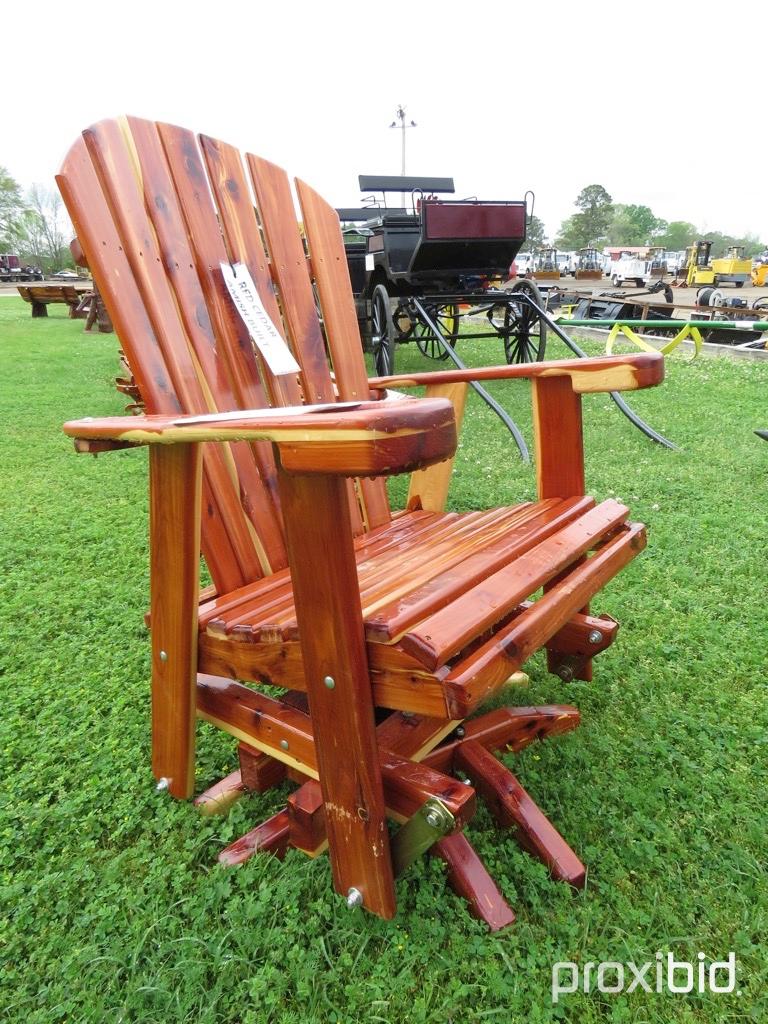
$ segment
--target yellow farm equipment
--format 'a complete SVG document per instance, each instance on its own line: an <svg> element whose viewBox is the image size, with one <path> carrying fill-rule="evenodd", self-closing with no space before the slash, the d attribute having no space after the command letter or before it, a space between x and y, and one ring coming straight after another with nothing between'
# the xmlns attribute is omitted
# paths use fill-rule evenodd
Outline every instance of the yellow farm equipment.
<svg viewBox="0 0 768 1024"><path fill-rule="evenodd" d="M601 280L603 276L602 258L597 249L590 247L579 249L577 259L577 265L575 273L576 280L586 279Z"/></svg>
<svg viewBox="0 0 768 1024"><path fill-rule="evenodd" d="M538 251L534 259L533 272L529 275L539 280L559 280L560 276L560 269L557 258L557 250L554 248L545 248Z"/></svg>
<svg viewBox="0 0 768 1024"><path fill-rule="evenodd" d="M768 283L768 262L757 262L751 269L751 282L754 287L765 287Z"/></svg>
<svg viewBox="0 0 768 1024"><path fill-rule="evenodd" d="M741 246L730 246L723 257L712 261L712 269L714 273L714 284L718 286L724 283L733 283L737 288L741 288L745 283L750 281L752 270L752 260L745 257L745 248Z"/></svg>
<svg viewBox="0 0 768 1024"><path fill-rule="evenodd" d="M686 249L686 265L687 269L686 280L686 287L694 287L704 285L713 285L715 281L715 273L710 262L711 242L701 240L695 242Z"/></svg>

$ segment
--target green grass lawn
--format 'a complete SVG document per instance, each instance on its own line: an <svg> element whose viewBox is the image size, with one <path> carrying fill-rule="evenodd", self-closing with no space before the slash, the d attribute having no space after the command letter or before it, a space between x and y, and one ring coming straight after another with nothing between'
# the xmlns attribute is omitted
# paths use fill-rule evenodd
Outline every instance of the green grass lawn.
<svg viewBox="0 0 768 1024"><path fill-rule="evenodd" d="M328 859L256 857L235 872L217 866L217 851L282 805L286 789L243 800L226 819L202 819L191 806L156 794L149 768L148 639L141 619L147 603L147 505L145 452L76 457L59 427L68 418L120 413L124 402L111 385L118 367L115 336L87 335L54 306L48 319L33 320L22 301L3 297L0 301L0 557L0 673L2 684L0 1004L13 1022L440 1022L712 1022L768 1019L766 844L768 701L766 598L768 448L751 430L768 426L768 363L670 359L664 386L628 397L634 408L681 445L679 453L656 448L624 420L606 396L585 396L587 478L591 494L620 497L649 528L649 547L593 604L622 622L618 643L595 662L595 682L567 685L547 674L539 657L530 662L531 687L514 693L516 703L573 702L583 711L581 729L505 759L589 867L587 891L578 894L555 882L479 809L468 834L519 916L511 930L491 937L445 884L441 863L424 858L398 884L399 915L390 924L347 909L331 889ZM594 994L550 998L551 965L557 961L646 961L669 949L680 959L738 957L738 995ZM534 475L494 416L473 399L469 407L450 503L459 510L533 497ZM235 742L200 725L197 784L200 790L235 767ZM508 382L491 388L531 439L528 385ZM473 364L502 361L498 343L478 342L462 346ZM409 345L398 351L398 369L431 366Z"/></svg>

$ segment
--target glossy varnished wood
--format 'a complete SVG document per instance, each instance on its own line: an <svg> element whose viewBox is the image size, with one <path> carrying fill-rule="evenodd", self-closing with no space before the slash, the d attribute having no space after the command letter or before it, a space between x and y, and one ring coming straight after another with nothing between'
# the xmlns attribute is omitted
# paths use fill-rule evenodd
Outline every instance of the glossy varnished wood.
<svg viewBox="0 0 768 1024"><path fill-rule="evenodd" d="M331 407L314 411L302 407L277 411L275 415L255 410L231 418L213 413L202 416L145 416L79 420L65 424L65 432L74 438L168 445L174 443L200 441L212 442L269 440L278 445L282 467L296 473L336 474L346 476L389 474L408 471L437 462L451 455L456 448L456 433L452 407L448 401L436 399L395 403L368 402L336 411Z"/></svg>
<svg viewBox="0 0 768 1024"><path fill-rule="evenodd" d="M285 856L290 840L290 821L288 811L283 809L221 851L217 860L224 866L234 867L243 863L258 852L269 853L281 859Z"/></svg>
<svg viewBox="0 0 768 1024"><path fill-rule="evenodd" d="M202 795L203 807L221 809L247 789L263 791L288 777L300 783L286 808L222 853L223 863L238 864L260 848L282 855L290 844L314 856L328 843L336 890L358 889L368 910L390 918L396 907L385 817L405 821L431 797L442 799L462 829L475 811L475 791L450 774L459 768L475 779L495 815L559 876L579 885L584 869L520 785L489 752L574 728L579 712L567 705L502 710L461 722L537 650L547 647L550 667L588 678L592 655L610 645L617 631L612 619L589 615L588 600L644 546L644 533L615 501L595 507L584 486L580 395L652 386L663 378L663 359L653 354L417 374L368 381L337 214L309 185L297 182L303 228L297 222L288 176L276 164L183 129L132 118L93 125L67 156L60 181L62 192L133 373L130 393L143 401L147 416L68 423L67 430L84 452L149 444L151 486L153 770L180 797L192 788L195 713L240 740L240 769ZM538 500L510 508L463 514L443 513L468 380L532 380ZM268 315L299 361L300 372L276 377L254 347L226 292L220 267L224 262L247 264ZM492 929L508 924L515 916L460 832L437 845L454 885ZM391 515L383 476L415 469L405 514ZM216 588L197 608L200 544ZM427 385L427 399L384 398L383 389ZM290 690L280 701L233 679L274 684ZM384 722L375 707L397 709Z"/></svg>
<svg viewBox="0 0 768 1024"><path fill-rule="evenodd" d="M456 757L458 767L467 774L485 801L499 825L513 830L516 841L528 852L547 865L553 878L567 882L578 889L584 886L586 875L585 867L514 776L482 745L470 740L459 747Z"/></svg>
<svg viewBox="0 0 768 1024"><path fill-rule="evenodd" d="M442 838L431 848L430 853L445 862L449 881L455 892L466 900L473 915L485 923L491 932L496 932L513 924L516 918L514 913L465 835L457 833Z"/></svg>
<svg viewBox="0 0 768 1024"><path fill-rule="evenodd" d="M199 579L201 455L198 444L157 447L150 453L150 540L152 641L152 769L156 779L165 779L172 795L183 798L191 797L194 786L195 700L197 665L197 614Z"/></svg>
<svg viewBox="0 0 768 1024"><path fill-rule="evenodd" d="M644 353L639 355L609 356L584 359L575 359L489 367L448 370L373 378L369 382L371 388L390 389L485 380L538 379L568 377L574 391L578 393L597 393L639 389L658 385L664 379L664 360L660 353Z"/></svg>
<svg viewBox="0 0 768 1024"><path fill-rule="evenodd" d="M338 218L335 210L304 182L297 180L296 186L313 269L313 273L339 395L342 400L357 400L368 395L368 383L348 269ZM383 479L362 483L361 494L364 515L369 528L389 521L390 513L386 489ZM251 169L255 173L254 159L250 157Z"/></svg>
<svg viewBox="0 0 768 1024"><path fill-rule="evenodd" d="M401 638L403 649L412 654L427 668L434 669L445 663L545 584L615 530L627 518L628 508L609 499L520 555L506 566L491 574L459 596L445 608L424 619Z"/></svg>
<svg viewBox="0 0 768 1024"><path fill-rule="evenodd" d="M361 893L364 906L386 919L394 916L395 898L382 784L375 739L375 728L350 523L343 480L327 476L309 477L280 474L279 479L297 618L301 634L305 677L325 810L325 821L335 888L345 896L353 888ZM325 679L332 679L334 686L326 686Z"/></svg>
<svg viewBox="0 0 768 1024"><path fill-rule="evenodd" d="M420 508L431 511L442 512L446 505L454 463L454 458L423 470L415 471L411 476L406 504L408 508ZM468 388L466 383L427 386L426 397L440 397L448 399L453 405L457 431L459 435L463 420Z"/></svg>

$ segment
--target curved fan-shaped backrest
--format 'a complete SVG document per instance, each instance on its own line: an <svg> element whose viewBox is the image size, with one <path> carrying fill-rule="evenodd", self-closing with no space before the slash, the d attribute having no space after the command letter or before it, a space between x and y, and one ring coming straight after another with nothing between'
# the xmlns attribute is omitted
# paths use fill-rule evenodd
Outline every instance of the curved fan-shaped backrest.
<svg viewBox="0 0 768 1024"><path fill-rule="evenodd" d="M244 164L238 151L225 143L173 126L128 118L101 122L88 129L68 153L57 180L80 241L138 385L147 412L197 414L368 397L367 380L338 219L334 210L304 183L296 183L335 379L331 376L307 258L286 173L278 167L250 154ZM229 592L287 564L277 491L274 456L269 443L237 443L205 446L203 494L203 551L217 589ZM246 264L269 316L287 342L300 367L300 374L275 376L256 349L229 296L220 263ZM350 482L350 506L356 531L389 521L389 512L383 480Z"/></svg>

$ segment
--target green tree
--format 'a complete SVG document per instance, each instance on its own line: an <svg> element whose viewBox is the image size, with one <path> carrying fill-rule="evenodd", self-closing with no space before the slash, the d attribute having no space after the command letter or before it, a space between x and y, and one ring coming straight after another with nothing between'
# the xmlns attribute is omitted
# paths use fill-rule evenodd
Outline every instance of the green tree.
<svg viewBox="0 0 768 1024"><path fill-rule="evenodd" d="M555 239L555 245L559 248L565 250L575 250L589 244L591 240L589 237L585 237L585 232L582 215L576 213L561 223L559 231Z"/></svg>
<svg viewBox="0 0 768 1024"><path fill-rule="evenodd" d="M24 221L26 206L21 192L21 188L4 167L0 166L0 251L15 250L18 246L19 239L24 236Z"/></svg>
<svg viewBox="0 0 768 1024"><path fill-rule="evenodd" d="M609 242L614 245L640 246L655 243L656 237L667 228L667 223L655 216L649 207L643 205L627 204L616 204L613 209L613 213L607 232Z"/></svg>
<svg viewBox="0 0 768 1024"><path fill-rule="evenodd" d="M576 216L581 218L579 223L584 240L583 245L599 242L605 238L613 213L612 197L602 185L593 184L587 186L580 192L575 201L575 205L582 212Z"/></svg>
<svg viewBox="0 0 768 1024"><path fill-rule="evenodd" d="M532 215L527 226L526 239L521 248L521 252L534 252L540 248L546 243L545 232L545 226L541 219L534 215Z"/></svg>
<svg viewBox="0 0 768 1024"><path fill-rule="evenodd" d="M673 221L668 223L665 231L655 239L656 244L663 246L668 250L673 251L679 251L684 249L689 245L699 236L696 228L692 223L681 221Z"/></svg>
<svg viewBox="0 0 768 1024"><path fill-rule="evenodd" d="M64 211L62 200L58 192L35 183L29 191L27 199L27 210L24 220L24 239L20 241L20 249L28 260L50 272L55 272L73 264L67 242L72 237L73 231Z"/></svg>
<svg viewBox="0 0 768 1024"><path fill-rule="evenodd" d="M602 185L592 184L584 188L576 198L575 205L579 212L562 222L555 244L562 249L575 249L604 242L607 236L607 230L613 215L612 197Z"/></svg>

